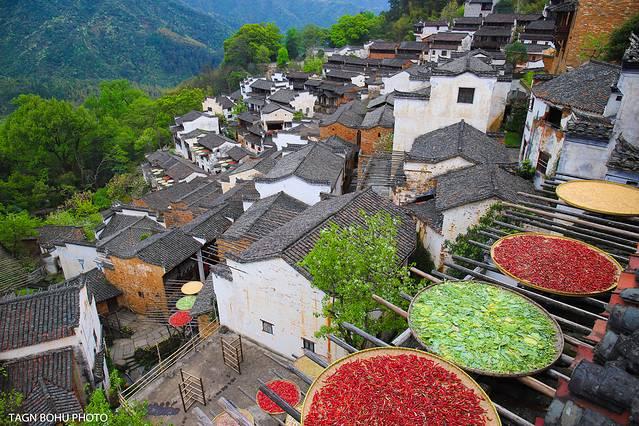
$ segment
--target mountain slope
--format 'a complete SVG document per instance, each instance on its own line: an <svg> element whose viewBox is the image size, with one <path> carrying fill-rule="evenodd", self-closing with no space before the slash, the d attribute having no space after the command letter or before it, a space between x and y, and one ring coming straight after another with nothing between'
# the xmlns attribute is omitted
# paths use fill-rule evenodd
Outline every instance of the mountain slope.
<svg viewBox="0 0 639 426"><path fill-rule="evenodd" d="M186 4L199 11L211 14L223 14L236 28L245 23L274 22L283 30L293 27L300 27L311 23L321 26L330 26L341 16L345 14L353 14L367 10L379 12L388 8L388 0L181 0Z"/></svg>
<svg viewBox="0 0 639 426"><path fill-rule="evenodd" d="M0 77L35 79L39 81L59 78L85 80L112 78L126 78L149 85L167 85L174 84L199 71L203 65L218 62L222 56L221 48L223 41L231 32L231 28L221 17L197 12L174 0L36 0L28 1L0 0Z"/></svg>

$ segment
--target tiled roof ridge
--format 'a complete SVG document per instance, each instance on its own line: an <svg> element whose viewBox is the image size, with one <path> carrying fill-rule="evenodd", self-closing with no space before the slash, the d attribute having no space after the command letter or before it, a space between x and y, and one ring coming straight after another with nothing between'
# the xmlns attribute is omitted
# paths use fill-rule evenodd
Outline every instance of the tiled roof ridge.
<svg viewBox="0 0 639 426"><path fill-rule="evenodd" d="M121 235L124 231L130 229L135 225L143 220L146 216L140 216L140 218L128 225L110 235L104 239L100 240L99 241L99 245L102 246L111 241L117 236Z"/></svg>
<svg viewBox="0 0 639 426"><path fill-rule="evenodd" d="M0 305L5 305L14 303L18 303L43 297L47 297L55 294L67 292L72 291L79 291L84 285L84 283L78 284L74 283L70 283L66 285L41 291L26 295L17 295L13 297L5 299L0 299Z"/></svg>

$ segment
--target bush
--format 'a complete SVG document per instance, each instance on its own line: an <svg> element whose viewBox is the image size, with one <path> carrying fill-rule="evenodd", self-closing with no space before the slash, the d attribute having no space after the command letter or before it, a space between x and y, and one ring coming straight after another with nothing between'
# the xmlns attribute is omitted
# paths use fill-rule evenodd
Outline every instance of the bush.
<svg viewBox="0 0 639 426"><path fill-rule="evenodd" d="M531 161L527 159L521 163L517 170L517 175L518 175L523 178L528 180L532 180L534 178L536 171L535 167L533 166Z"/></svg>

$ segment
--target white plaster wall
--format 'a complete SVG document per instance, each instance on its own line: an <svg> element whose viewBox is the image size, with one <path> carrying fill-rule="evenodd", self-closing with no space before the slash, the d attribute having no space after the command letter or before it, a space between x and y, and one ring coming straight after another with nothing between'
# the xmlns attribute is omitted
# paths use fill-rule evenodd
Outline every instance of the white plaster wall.
<svg viewBox="0 0 639 426"><path fill-rule="evenodd" d="M359 87L364 87L365 85L366 76L364 75L358 75L351 78L351 83Z"/></svg>
<svg viewBox="0 0 639 426"><path fill-rule="evenodd" d="M282 259L278 258L264 261L249 263L238 263L227 259L228 264L232 269L233 281L231 282L214 275L213 280L220 318L220 323L286 357L291 357L291 354L302 355L302 337L315 342L315 352L333 359L336 352L329 353L329 344L326 339L318 339L314 334L327 322L323 317L315 317L315 313L321 313L323 293L311 287L309 281ZM273 324L273 335L262 331L262 320Z"/></svg>
<svg viewBox="0 0 639 426"><path fill-rule="evenodd" d="M234 174L228 176L229 180L228 183L220 180L221 187L223 192L224 193L233 188L236 184L238 179L245 180L253 180L257 176L262 174L253 168L248 170Z"/></svg>
<svg viewBox="0 0 639 426"><path fill-rule="evenodd" d="M69 279L96 268L97 254L96 247L92 247L88 246L69 243L66 243L65 246L58 246L58 251L60 263L64 274L65 279Z"/></svg>
<svg viewBox="0 0 639 426"><path fill-rule="evenodd" d="M202 106L202 110L205 111L209 112L216 115L219 114L224 114L224 112L221 105L220 104L216 102L215 98L208 97L203 101Z"/></svg>
<svg viewBox="0 0 639 426"><path fill-rule="evenodd" d="M266 123L271 122L283 122L285 127L290 127L293 120L293 113L283 109L279 109L269 114L261 113L261 119L263 127L266 131L267 128Z"/></svg>
<svg viewBox="0 0 639 426"><path fill-rule="evenodd" d="M436 268L438 268L443 265L442 251L444 242L444 238L439 232L427 225L425 227L425 234L422 242L424 246L427 250L431 256Z"/></svg>
<svg viewBox="0 0 639 426"><path fill-rule="evenodd" d="M461 157L456 157L436 163L430 163L411 161L406 161L404 164L404 171L409 181L418 181L433 178L452 171L462 169L473 165L474 164Z"/></svg>
<svg viewBox="0 0 639 426"><path fill-rule="evenodd" d="M290 144L293 145L305 145L309 142L307 140L302 138L300 135L294 134L290 134L278 132L277 134L273 136L272 140L279 152Z"/></svg>
<svg viewBox="0 0 639 426"><path fill-rule="evenodd" d="M510 91L512 82L506 81L497 81L494 87L490 104L490 115L487 124L487 129L491 131L495 131L499 130L503 120L508 94Z"/></svg>
<svg viewBox="0 0 639 426"><path fill-rule="evenodd" d="M95 364L95 354L100 351L102 343L102 329L97 310L96 304L94 299L89 300L86 285L80 291L79 295L80 299L79 303L80 307L80 318L79 325L76 329L76 334L80 343L80 348L86 359L92 375L92 371ZM94 339L94 333L96 337Z"/></svg>
<svg viewBox="0 0 639 426"><path fill-rule="evenodd" d="M592 179L603 179L607 171L606 163L608 159L608 145L581 143L566 139L563 144L563 148L557 168L558 172L570 174Z"/></svg>
<svg viewBox="0 0 639 426"><path fill-rule="evenodd" d="M316 96L311 94L308 92L302 92L295 97L293 101L291 101L291 106L297 111L301 111L308 117L312 118L314 115L314 107L317 100Z"/></svg>
<svg viewBox="0 0 639 426"><path fill-rule="evenodd" d="M428 81L410 80L408 73L404 71L389 77L383 77L382 80L384 85L380 93L382 95L388 94L394 91L413 92L430 86L430 82Z"/></svg>
<svg viewBox="0 0 639 426"><path fill-rule="evenodd" d="M181 180L179 181L182 182L190 182L198 177L205 177L207 176L206 173L202 172L203 173L195 172Z"/></svg>
<svg viewBox="0 0 639 426"><path fill-rule="evenodd" d="M466 232L470 226L477 224L479 220L493 204L500 200L495 199L490 199L464 205L447 210L443 212L443 219L442 232L445 240L454 240L458 235Z"/></svg>
<svg viewBox="0 0 639 426"><path fill-rule="evenodd" d="M181 133L188 133L194 130L198 129L202 130L211 131L215 133L219 133L219 121L217 117L204 115L192 121L183 123L184 131Z"/></svg>
<svg viewBox="0 0 639 426"><path fill-rule="evenodd" d="M282 191L293 197L310 205L313 205L320 201L320 193L332 193L332 188L328 185L319 185L311 184L295 176L290 177L274 182L255 182L255 187L262 199Z"/></svg>
<svg viewBox="0 0 639 426"><path fill-rule="evenodd" d="M622 73L618 83L619 90L622 92L623 96L617 115L617 120L615 124L614 132L615 136L623 133L624 138L629 142L637 146L639 145L639 72L632 73L627 71Z"/></svg>
<svg viewBox="0 0 639 426"><path fill-rule="evenodd" d="M425 100L396 98L394 105L395 128L393 142L393 150L407 152L411 150L414 139L424 133L423 128L427 126L422 122L429 120L429 102Z"/></svg>

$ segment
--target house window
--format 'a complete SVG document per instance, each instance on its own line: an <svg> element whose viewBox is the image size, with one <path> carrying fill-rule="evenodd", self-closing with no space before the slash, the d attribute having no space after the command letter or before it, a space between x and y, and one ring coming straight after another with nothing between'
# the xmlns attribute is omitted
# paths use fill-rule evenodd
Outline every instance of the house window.
<svg viewBox="0 0 639 426"><path fill-rule="evenodd" d="M561 126L562 110L558 108L554 107L550 107L548 112L546 121L552 125L557 128L560 128Z"/></svg>
<svg viewBox="0 0 639 426"><path fill-rule="evenodd" d="M542 151L539 154L539 156L537 165L536 170L543 175L545 175L547 170L548 164L550 160L550 154Z"/></svg>
<svg viewBox="0 0 639 426"><path fill-rule="evenodd" d="M616 101L622 101L623 97L623 95L617 95L616 97Z"/></svg>
<svg viewBox="0 0 639 426"><path fill-rule="evenodd" d="M275 334L273 333L273 329L274 325L273 324L266 321L262 320L262 331L269 334Z"/></svg>
<svg viewBox="0 0 639 426"><path fill-rule="evenodd" d="M446 57L448 56L448 52L444 50L442 50L440 54L441 57Z"/></svg>
<svg viewBox="0 0 639 426"><path fill-rule="evenodd" d="M305 349L312 352L315 352L315 344L314 342L304 338L302 338L303 344L303 349Z"/></svg>
<svg viewBox="0 0 639 426"><path fill-rule="evenodd" d="M138 290L138 295L140 298L144 298L144 293L139 291Z"/></svg>
<svg viewBox="0 0 639 426"><path fill-rule="evenodd" d="M535 100L533 97L531 97L529 105L529 111L533 111Z"/></svg>
<svg viewBox="0 0 639 426"><path fill-rule="evenodd" d="M97 336L95 332L95 330L93 330L93 335L94 341L96 348L98 345L98 341Z"/></svg>
<svg viewBox="0 0 639 426"><path fill-rule="evenodd" d="M492 10L492 3L482 3L481 8L482 12L483 11L489 10L488 11Z"/></svg>
<svg viewBox="0 0 639 426"><path fill-rule="evenodd" d="M474 95L475 89L473 88L459 88L457 103L461 103L472 104L474 99Z"/></svg>

